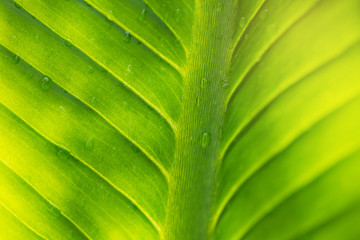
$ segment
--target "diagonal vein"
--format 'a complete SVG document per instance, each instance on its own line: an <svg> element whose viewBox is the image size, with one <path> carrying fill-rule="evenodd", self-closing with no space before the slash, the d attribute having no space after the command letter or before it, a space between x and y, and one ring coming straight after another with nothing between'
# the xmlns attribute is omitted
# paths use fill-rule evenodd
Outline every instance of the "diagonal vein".
<svg viewBox="0 0 360 240"><path fill-rule="evenodd" d="M318 119L305 129L288 142L284 147L275 153L271 156L269 156L264 160L252 167L249 171L236 181L229 191L224 199L219 205L214 215L211 229L215 229L216 226L221 216L224 212L225 208L235 196L236 194L246 182L260 171L264 166L278 155L285 151L300 138L307 132L316 126L320 122L332 116L331 115L335 112L340 110L350 103L360 95L357 95L339 106L339 107L333 109Z"/></svg>
<svg viewBox="0 0 360 240"><path fill-rule="evenodd" d="M256 63L259 62L262 57L263 56L270 50L272 46L276 44L281 38L283 36L294 26L298 23L314 9L316 5L320 3L323 0L318 0L318 2L317 2L301 15L287 26L274 37L273 39L263 46L263 48L259 51L258 52L257 56L242 73L237 79L236 81L237 81L231 89L229 93L226 98L225 105L228 105L230 101L234 95L237 89L239 88L246 78L251 71L258 66Z"/></svg>
<svg viewBox="0 0 360 240"><path fill-rule="evenodd" d="M351 152L337 159L335 162L328 166L316 175L314 176L302 185L297 188L293 189L293 191L287 194L286 193L280 196L276 202L276 200L272 202L271 207L268 208L256 215L255 219L253 219L247 228L242 235L243 236L238 236L234 239L244 239L249 232L256 227L257 224L259 223L273 212L282 205L293 196L300 192L301 191L303 191L311 186L315 181L319 179L332 169L337 167L342 161L346 161L347 158L350 157L358 151L358 149L356 149Z"/></svg>
<svg viewBox="0 0 360 240"><path fill-rule="evenodd" d="M114 77L118 81L124 84L126 84L128 89L129 89L140 98L148 105L155 110L158 114L164 118L169 125L170 125L174 132L176 132L176 127L174 119L167 114L164 110L164 108L158 98L147 86L142 84L139 82L140 85L153 95L154 98L158 103L161 107L161 109L154 104L148 99L144 96L131 85L129 85L126 81L113 71L106 65L98 60L82 48L77 44L73 43L74 47L75 47L81 52L97 64L102 67ZM43 22L38 19L39 23L40 22L49 29L64 40L68 38L54 29L47 23ZM116 59L113 59L108 53L103 51L100 47L95 44L93 47L97 48L103 55L108 57L116 63ZM173 94L181 105L181 101L173 89L169 87ZM83 36L83 33L78 31L72 23L68 25L73 28L73 30L77 32ZM149 66L149 63L143 61L143 64ZM29 11L25 8L24 9L33 15L33 12ZM181 87L180 83L176 80L175 82ZM66 21L62 16L58 16L63 19L61 20ZM108 35L109 38L113 38L114 36ZM53 11L51 8L47 10ZM168 85L166 80L164 83Z"/></svg>
<svg viewBox="0 0 360 240"><path fill-rule="evenodd" d="M221 150L219 159L223 159L231 147L235 140L246 128L254 123L262 113L266 109L273 103L285 92L289 89L294 86L299 82L305 79L311 75L315 73L320 69L326 66L339 58L345 54L350 50L358 43L358 39L356 42L352 43L340 52L333 57L324 61L317 66L307 72L304 73L298 77L293 82L279 90L274 92L261 106L257 108L255 112L251 115L249 119L238 127L228 141Z"/></svg>
<svg viewBox="0 0 360 240"><path fill-rule="evenodd" d="M14 115L18 117L22 121L30 128L36 133L44 139L56 147L66 149L71 155L75 159L79 162L84 166L93 172L102 179L114 189L120 193L123 196L135 205L146 218L159 233L160 234L161 229L158 223L151 217L149 213L142 208L140 204L139 204L128 194L123 190L117 186L93 167L91 165L87 163L78 156L73 153L68 149L56 143L49 138L41 132L39 131L26 121L13 112L12 110L2 103L0 103L2 105L10 112ZM33 148L27 144L27 143L23 142L25 144L31 148ZM19 141L24 142L19 138L18 137ZM84 191L79 188L79 190L83 192ZM44 160L46 160L46 157L44 157ZM72 182L70 179L68 180ZM83 194L87 195L86 193ZM40 151L39 154L41 154Z"/></svg>
<svg viewBox="0 0 360 240"><path fill-rule="evenodd" d="M43 195L34 187L26 180L20 175L13 170L8 164L1 159L0 158L0 162L5 166L12 172L17 176L39 195L42 198L50 205L51 205L57 209L64 218L71 222L74 227L76 228L82 233L85 238L91 240L91 239L83 229L79 226L69 217L64 213L53 203ZM30 229L32 229L31 227Z"/></svg>
<svg viewBox="0 0 360 240"><path fill-rule="evenodd" d="M52 80L59 86L65 90L70 94L76 99L91 109L103 119L111 126L129 141L131 142L138 147L140 151L142 151L147 158L156 166L166 179L168 182L169 180L169 174L168 172L162 164L157 160L147 151L136 141L119 128L118 126L111 121L97 109L82 99L78 97L71 91L67 88L66 88L55 79ZM15 53L19 56L29 65L41 73L41 71L29 61L25 58L23 57L21 53ZM0 45L9 50L13 52L12 49L8 48L8 47L4 45Z"/></svg>
<svg viewBox="0 0 360 240"><path fill-rule="evenodd" d="M87 0L84 1L87 3L108 19L110 19L121 28L124 29L129 32L138 39L142 42L150 49L154 52L173 67L180 75L182 75L182 71L181 66L177 63L176 63L159 51L152 45L138 34L137 33L133 31L124 24L119 21L118 18L114 17L108 13L106 12L91 1Z"/></svg>
<svg viewBox="0 0 360 240"><path fill-rule="evenodd" d="M344 209L332 216L330 216L322 221L322 222L313 227L309 229L307 229L303 232L297 233L297 236L292 239L298 239L299 236L307 236L307 234L315 233L319 230L320 230L327 225L340 219L347 216L355 211L358 211L357 207L359 206L359 203L358 203L354 205L356 206L351 206ZM299 240L302 239L301 237Z"/></svg>
<svg viewBox="0 0 360 240"><path fill-rule="evenodd" d="M188 56L189 52L189 50L188 48L182 40L182 39L170 24L166 20L156 9L151 6L147 0L143 0L148 6L168 28L174 35L179 41L180 42L182 47L185 51L185 55Z"/></svg>
<svg viewBox="0 0 360 240"><path fill-rule="evenodd" d="M235 51L234 51L237 46L241 40L244 33L245 33L249 26L251 24L255 17L258 13L266 1L267 0L262 0L262 1L250 17L243 29L240 33L234 40L234 41L230 50L232 53L231 59L232 58ZM235 4L233 5L236 5L239 0L237 0Z"/></svg>
<svg viewBox="0 0 360 240"><path fill-rule="evenodd" d="M23 221L13 212L1 201L0 200L0 205L6 210L20 222L27 228L36 235L40 238L45 240L46 238L44 237L34 229L26 223ZM0 162L4 163L2 161L2 159ZM4 165L6 165L5 163Z"/></svg>

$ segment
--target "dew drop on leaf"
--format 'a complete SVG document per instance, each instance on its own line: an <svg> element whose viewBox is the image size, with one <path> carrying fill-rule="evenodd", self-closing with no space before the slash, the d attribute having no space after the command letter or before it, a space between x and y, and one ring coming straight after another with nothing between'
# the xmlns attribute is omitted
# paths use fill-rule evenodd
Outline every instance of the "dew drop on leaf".
<svg viewBox="0 0 360 240"><path fill-rule="evenodd" d="M99 66L99 70L102 72L106 72L107 70L101 66Z"/></svg>
<svg viewBox="0 0 360 240"><path fill-rule="evenodd" d="M12 59L12 63L17 64L20 62L20 57L18 55L14 55Z"/></svg>
<svg viewBox="0 0 360 240"><path fill-rule="evenodd" d="M200 98L198 96L196 99L196 106L199 107L200 107Z"/></svg>
<svg viewBox="0 0 360 240"><path fill-rule="evenodd" d="M244 39L245 41L248 40L248 34L245 34Z"/></svg>
<svg viewBox="0 0 360 240"><path fill-rule="evenodd" d="M20 9L21 7L16 1L14 4L16 8Z"/></svg>
<svg viewBox="0 0 360 240"><path fill-rule="evenodd" d="M206 133L203 133L201 140L201 144L203 148L207 147L210 143L211 139L211 137L210 133L204 132Z"/></svg>
<svg viewBox="0 0 360 240"><path fill-rule="evenodd" d="M246 24L246 18L244 17L243 16L240 20L240 24L239 22L240 28L244 28Z"/></svg>
<svg viewBox="0 0 360 240"><path fill-rule="evenodd" d="M65 40L65 46L67 47L71 47L72 45L71 41L69 40Z"/></svg>
<svg viewBox="0 0 360 240"><path fill-rule="evenodd" d="M58 147L57 149L57 153L58 157L59 157L64 160L68 159L70 156L69 150L68 152L65 148L61 147Z"/></svg>
<svg viewBox="0 0 360 240"><path fill-rule="evenodd" d="M140 152L139 148L133 143L130 143L130 146L135 153L136 153Z"/></svg>
<svg viewBox="0 0 360 240"><path fill-rule="evenodd" d="M61 216L61 213L59 209L50 201L49 200L50 205L49 209L52 213L53 214L52 216L56 218L57 218Z"/></svg>
<svg viewBox="0 0 360 240"><path fill-rule="evenodd" d="M111 155L112 157L116 157L117 153L117 151L116 147L113 147L111 150Z"/></svg>
<svg viewBox="0 0 360 240"><path fill-rule="evenodd" d="M93 67L89 65L88 68L88 73L90 73L90 74L94 72L94 68Z"/></svg>
<svg viewBox="0 0 360 240"><path fill-rule="evenodd" d="M267 35L268 33L269 35L274 33L276 30L276 25L274 24L269 24L271 25L267 26L266 31L267 31Z"/></svg>
<svg viewBox="0 0 360 240"><path fill-rule="evenodd" d="M92 150L94 146L94 138L92 137L90 137L87 141L85 146L87 150Z"/></svg>
<svg viewBox="0 0 360 240"><path fill-rule="evenodd" d="M95 105L97 102L96 98L93 96L90 101L91 105Z"/></svg>
<svg viewBox="0 0 360 240"><path fill-rule="evenodd" d="M130 43L131 39L131 36L129 32L127 31L126 30L123 37L123 41L126 43Z"/></svg>
<svg viewBox="0 0 360 240"><path fill-rule="evenodd" d="M44 92L49 90L52 84L52 79L50 77L44 76L44 77L40 79L40 86L42 91L44 91Z"/></svg>
<svg viewBox="0 0 360 240"><path fill-rule="evenodd" d="M181 43L179 39L177 39L174 41L174 45L177 47L181 47Z"/></svg>
<svg viewBox="0 0 360 240"><path fill-rule="evenodd" d="M207 87L209 83L207 79L204 77L203 79L202 77L201 84L201 88L206 88Z"/></svg>
<svg viewBox="0 0 360 240"><path fill-rule="evenodd" d="M216 11L221 11L223 7L223 3L221 2L217 4L216 7Z"/></svg>
<svg viewBox="0 0 360 240"><path fill-rule="evenodd" d="M139 21L143 22L145 18L147 11L147 9L143 8L141 13L138 18Z"/></svg>
<svg viewBox="0 0 360 240"><path fill-rule="evenodd" d="M127 102L123 102L122 105L123 109L127 111L128 109L129 111L129 106Z"/></svg>
<svg viewBox="0 0 360 240"><path fill-rule="evenodd" d="M229 88L229 84L228 81L223 81L222 84L222 88L224 89L228 89Z"/></svg>
<svg viewBox="0 0 360 240"><path fill-rule="evenodd" d="M268 13L268 9L264 9L264 11L263 9L259 16L260 19L263 20L267 17Z"/></svg>

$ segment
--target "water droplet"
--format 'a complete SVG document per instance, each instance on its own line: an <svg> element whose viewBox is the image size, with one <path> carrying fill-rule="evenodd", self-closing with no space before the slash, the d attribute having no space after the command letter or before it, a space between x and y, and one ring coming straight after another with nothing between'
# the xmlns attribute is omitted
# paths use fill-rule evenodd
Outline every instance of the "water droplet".
<svg viewBox="0 0 360 240"><path fill-rule="evenodd" d="M17 64L20 62L20 57L18 55L14 55L12 58L12 63Z"/></svg>
<svg viewBox="0 0 360 240"><path fill-rule="evenodd" d="M181 43L179 39L176 39L174 43L175 46L177 47L181 47Z"/></svg>
<svg viewBox="0 0 360 240"><path fill-rule="evenodd" d="M218 131L218 136L221 141L222 137L223 131L221 125Z"/></svg>
<svg viewBox="0 0 360 240"><path fill-rule="evenodd" d="M20 9L21 7L16 1L14 4L16 8Z"/></svg>
<svg viewBox="0 0 360 240"><path fill-rule="evenodd" d="M125 31L123 38L123 39L125 43L130 43L131 40L131 36L129 32L127 31Z"/></svg>
<svg viewBox="0 0 360 240"><path fill-rule="evenodd" d="M130 146L135 153L136 153L140 152L139 148L133 143L130 143Z"/></svg>
<svg viewBox="0 0 360 240"><path fill-rule="evenodd" d="M107 71L104 67L100 66L99 65L99 70L102 72L106 72Z"/></svg>
<svg viewBox="0 0 360 240"><path fill-rule="evenodd" d="M69 40L65 40L65 46L67 47L71 47L72 46L72 42Z"/></svg>
<svg viewBox="0 0 360 240"><path fill-rule="evenodd" d="M274 24L270 24L269 27L268 25L266 30L268 34L273 34L276 30L276 25Z"/></svg>
<svg viewBox="0 0 360 240"><path fill-rule="evenodd" d="M178 22L180 21L179 15L180 11L180 9L176 9L175 14L175 21Z"/></svg>
<svg viewBox="0 0 360 240"><path fill-rule="evenodd" d="M229 88L229 84L228 81L223 81L222 84L222 88L224 89L228 89Z"/></svg>
<svg viewBox="0 0 360 240"><path fill-rule="evenodd" d="M203 148L207 147L210 143L211 139L211 137L210 133L204 132L206 133L203 133L201 141L201 144Z"/></svg>
<svg viewBox="0 0 360 240"><path fill-rule="evenodd" d="M245 17L243 17L240 19L239 26L240 24L240 28L244 28L247 22Z"/></svg>
<svg viewBox="0 0 360 240"><path fill-rule="evenodd" d="M201 84L201 88L205 88L209 85L209 81L204 77L203 79L202 77Z"/></svg>
<svg viewBox="0 0 360 240"><path fill-rule="evenodd" d="M117 151L116 147L113 147L111 150L111 156L114 157L117 155Z"/></svg>
<svg viewBox="0 0 360 240"><path fill-rule="evenodd" d="M223 7L223 3L221 2L217 4L216 7L216 11L221 11Z"/></svg>
<svg viewBox="0 0 360 240"><path fill-rule="evenodd" d="M40 84L42 91L46 92L47 91L49 90L52 84L52 79L50 77L44 76L44 77L40 79Z"/></svg>
<svg viewBox="0 0 360 240"><path fill-rule="evenodd" d="M141 13L138 18L139 21L143 22L145 18L147 11L147 9L143 8Z"/></svg>
<svg viewBox="0 0 360 240"><path fill-rule="evenodd" d="M123 102L122 105L123 109L127 111L128 109L129 111L129 104L127 102Z"/></svg>
<svg viewBox="0 0 360 240"><path fill-rule="evenodd" d="M163 38L161 38L160 41L160 45L163 46L165 45L166 40Z"/></svg>
<svg viewBox="0 0 360 240"><path fill-rule="evenodd" d="M200 107L200 98L198 96L196 99L196 106L199 107Z"/></svg>
<svg viewBox="0 0 360 240"><path fill-rule="evenodd" d="M49 200L50 205L49 209L53 214L52 216L56 218L60 217L61 215L61 213L59 209L50 201Z"/></svg>
<svg viewBox="0 0 360 240"><path fill-rule="evenodd" d="M90 74L94 72L94 68L93 67L89 65L88 68L88 73L90 73Z"/></svg>
<svg viewBox="0 0 360 240"><path fill-rule="evenodd" d="M87 150L92 150L94 146L94 138L92 137L90 137L87 141L85 146Z"/></svg>
<svg viewBox="0 0 360 240"><path fill-rule="evenodd" d="M97 101L95 97L93 96L90 100L91 105L95 105Z"/></svg>
<svg viewBox="0 0 360 240"><path fill-rule="evenodd" d="M70 156L69 150L68 152L65 148L61 147L58 147L57 150L57 154L61 159L65 160L69 158Z"/></svg>
<svg viewBox="0 0 360 240"><path fill-rule="evenodd" d="M262 10L262 12L260 14L259 18L262 20L263 20L267 17L268 13L268 9L266 9Z"/></svg>

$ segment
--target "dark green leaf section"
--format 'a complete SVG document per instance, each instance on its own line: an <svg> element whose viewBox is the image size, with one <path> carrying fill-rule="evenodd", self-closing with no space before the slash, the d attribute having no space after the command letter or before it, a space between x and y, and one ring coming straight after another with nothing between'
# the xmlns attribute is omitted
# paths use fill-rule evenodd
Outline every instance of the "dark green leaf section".
<svg viewBox="0 0 360 240"><path fill-rule="evenodd" d="M43 76L21 61L14 65L10 60L15 55L1 48L0 56L1 76L0 101L4 105L44 137L59 147L70 150L71 154L78 159L84 169L101 181L96 184L100 186L106 185L113 194L120 195L132 202L128 204L139 207L140 211L156 228L160 228L165 216L165 206L167 195L167 180L157 167L115 129L108 124L105 120L89 108L77 101L68 94L64 94L62 89L54 85L46 92L41 89L39 81ZM68 155L59 154L66 163ZM51 154L56 156L56 149L52 146ZM11 146L15 149L23 149L14 143ZM19 155L26 158L26 154L19 150ZM51 176L51 169L43 169ZM116 204L116 198L112 204ZM85 181L90 181L90 177Z"/></svg>

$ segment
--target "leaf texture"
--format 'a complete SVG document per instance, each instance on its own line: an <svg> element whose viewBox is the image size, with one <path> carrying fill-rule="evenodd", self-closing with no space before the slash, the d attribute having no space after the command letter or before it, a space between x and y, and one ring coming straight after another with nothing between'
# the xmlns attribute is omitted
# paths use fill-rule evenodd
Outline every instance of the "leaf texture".
<svg viewBox="0 0 360 240"><path fill-rule="evenodd" d="M65 0L61 1L27 0L2 0L0 7L0 239L217 239L222 240L255 239L325 239L359 239L360 231L356 224L360 218L359 160L360 156L360 2L356 0L223 0L160 0Z"/></svg>

